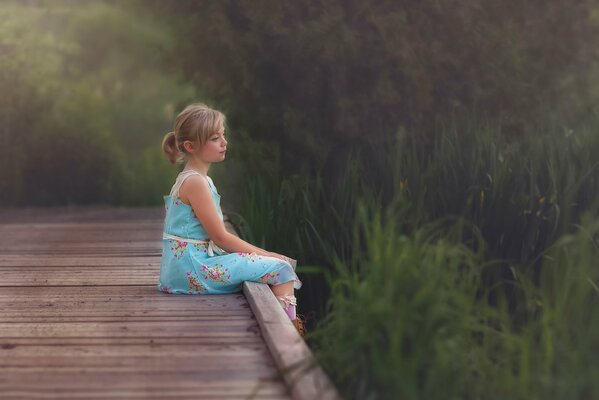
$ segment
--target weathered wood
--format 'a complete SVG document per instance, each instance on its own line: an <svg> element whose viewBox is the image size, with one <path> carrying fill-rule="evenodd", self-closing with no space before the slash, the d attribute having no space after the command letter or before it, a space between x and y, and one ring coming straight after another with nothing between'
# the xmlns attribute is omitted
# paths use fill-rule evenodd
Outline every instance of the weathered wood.
<svg viewBox="0 0 599 400"><path fill-rule="evenodd" d="M63 267L75 266L81 268L103 266L145 266L155 267L160 265L161 256L131 257L118 257L118 256L107 258L90 257L82 256L75 258L62 255L34 255L4 254L0 256L0 268L7 267L16 266L21 268L26 267L52 266Z"/></svg>
<svg viewBox="0 0 599 400"><path fill-rule="evenodd" d="M144 250L161 251L161 242L157 241L131 241L97 242L90 242L86 241L78 242L70 242L63 240L57 240L54 242L50 241L38 242L20 242L16 244L8 244L5 242L0 244L0 252L7 254L28 254L29 250L48 251L71 251L71 252L84 250L93 252L110 251L108 252L123 250Z"/></svg>
<svg viewBox="0 0 599 400"><path fill-rule="evenodd" d="M324 372L316 362L310 350L293 326L271 291L266 285L254 282L244 282L243 290L259 322L262 333L271 352L277 364L282 371L285 380L290 388L293 398L297 400L320 399L339 399L340 396Z"/></svg>
<svg viewBox="0 0 599 400"><path fill-rule="evenodd" d="M161 207L138 207L134 208L124 207L98 206L76 206L62 206L49 208L43 207L0 208L0 220L2 224L7 223L16 223L23 224L27 223L88 222L103 222L107 220L116 222L129 221L135 221L135 226L140 221L154 221L158 223L162 222L164 215L164 209Z"/></svg>
<svg viewBox="0 0 599 400"><path fill-rule="evenodd" d="M119 356L128 357L144 357L149 358L198 356L215 358L258 357L269 354L268 349L257 342L259 344L238 344L220 345L200 344L187 347L169 344L157 345L109 346L84 346L80 345L64 346L46 346L42 345L16 346L9 349L4 349L3 353L8 363L24 364L19 358L33 356L42 358L47 357L65 356L74 357L98 357L98 358Z"/></svg>
<svg viewBox="0 0 599 400"><path fill-rule="evenodd" d="M297 399L339 397L319 367L307 370L293 368L295 363L313 363L313 357L267 286L260 283L245 283L243 293L205 296L173 295L157 291L162 245L161 235L164 213L162 208L140 210L85 207L68 207L53 209L0 210L0 327L0 398L84 398L163 399L227 398L288 399L290 394ZM231 225L226 224L228 232L235 233Z"/></svg>
<svg viewBox="0 0 599 400"><path fill-rule="evenodd" d="M156 290L160 267L162 219L154 218L164 210L127 217L125 210L117 210L118 220L111 219L109 209L98 212L88 209L77 216L70 211L46 216L42 210L34 210L22 220L1 210L0 221L0 334L0 398L123 398L259 398L288 399L288 391L261 335L259 326L243 294L200 296L166 294Z"/></svg>
<svg viewBox="0 0 599 400"><path fill-rule="evenodd" d="M0 337L0 350L5 349L9 349L15 346L44 344L45 345L112 345L116 346L149 344L154 345L166 344L181 345L200 345L204 344L217 345L240 344L249 344L253 345L258 344L264 345L264 341L262 337L258 335L248 335L244 337L234 336L227 337L219 335L208 336L208 335L193 337L179 337L174 336L156 337L93 337L95 338L86 337Z"/></svg>
<svg viewBox="0 0 599 400"><path fill-rule="evenodd" d="M145 284L150 285L156 282L160 272L145 271L142 273L136 273L124 271L117 271L95 270L88 273L84 271L75 271L77 272L55 270L51 272L45 271L27 271L20 272L2 271L2 279L0 286L74 286L121 285L134 285Z"/></svg>
<svg viewBox="0 0 599 400"><path fill-rule="evenodd" d="M152 394L159 394L166 399L178 397L182 394L199 398L249 398L252 393L258 398L263 398L269 395L285 399L286 387L268 373L260 370L246 370L234 372L225 377L218 371L204 371L200 373L186 370L168 371L169 370L147 371L100 371L93 373L85 372L57 371L49 369L45 371L24 371L1 374L0 387L5 398L16 398L12 395L20 394L21 398L34 398L46 394L53 394L55 398L75 397L73 393L80 393L86 398L90 397L130 398L133 393L137 397L147 398Z"/></svg>

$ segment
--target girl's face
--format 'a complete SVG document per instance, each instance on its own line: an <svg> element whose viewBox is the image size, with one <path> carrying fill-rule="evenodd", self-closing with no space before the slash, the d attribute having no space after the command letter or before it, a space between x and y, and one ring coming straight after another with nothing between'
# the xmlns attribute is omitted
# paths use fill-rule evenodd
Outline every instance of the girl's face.
<svg viewBox="0 0 599 400"><path fill-rule="evenodd" d="M192 152L193 156L198 158L205 163L212 163L224 161L227 148L227 141L225 138L225 131L223 126L216 132L209 136L207 142L200 148Z"/></svg>

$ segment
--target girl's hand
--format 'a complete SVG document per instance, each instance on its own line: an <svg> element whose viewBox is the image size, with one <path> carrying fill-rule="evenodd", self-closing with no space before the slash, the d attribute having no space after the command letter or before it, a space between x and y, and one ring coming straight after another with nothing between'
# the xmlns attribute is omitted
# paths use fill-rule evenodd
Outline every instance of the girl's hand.
<svg viewBox="0 0 599 400"><path fill-rule="evenodd" d="M289 262L289 258L283 255L273 252L268 252L268 256L278 258L284 261Z"/></svg>

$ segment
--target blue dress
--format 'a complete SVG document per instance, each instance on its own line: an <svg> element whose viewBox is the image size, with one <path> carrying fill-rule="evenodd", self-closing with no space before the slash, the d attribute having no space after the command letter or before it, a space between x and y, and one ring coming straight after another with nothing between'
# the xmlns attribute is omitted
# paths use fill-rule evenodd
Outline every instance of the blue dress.
<svg viewBox="0 0 599 400"><path fill-rule="evenodd" d="M295 266L275 257L262 256L255 253L239 252L229 253L217 247L210 239L208 234L195 215L191 206L182 202L178 196L180 187L186 178L192 175L202 175L196 171L186 170L179 174L169 196L164 196L166 213L164 225L162 254L159 283L156 288L162 292L178 294L227 294L241 291L243 281L253 281L276 285L290 281L294 281L294 288L299 289L302 284L295 272ZM223 215L220 205L220 197L210 177L205 177L208 181L212 194L212 199L222 221Z"/></svg>

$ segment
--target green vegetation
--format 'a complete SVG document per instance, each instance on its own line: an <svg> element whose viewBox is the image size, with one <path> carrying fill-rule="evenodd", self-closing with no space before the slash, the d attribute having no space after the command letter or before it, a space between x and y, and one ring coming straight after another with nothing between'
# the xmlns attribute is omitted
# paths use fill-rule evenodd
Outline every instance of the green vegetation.
<svg viewBox="0 0 599 400"><path fill-rule="evenodd" d="M223 206L244 238L258 245L297 258L304 287L298 292L299 312L311 316L307 341L347 399L582 399L599 398L599 313L599 243L599 52L599 9L594 1L552 0L537 4L508 0L495 4L342 0L281 2L276 0L208 1L165 0L91 1L5 0L0 9L0 205L110 204L158 206L177 172L160 153L160 143L178 111L188 102L201 100L224 111L228 118L229 160L211 170L223 194Z"/></svg>
<svg viewBox="0 0 599 400"><path fill-rule="evenodd" d="M499 144L492 130L448 131L429 149L410 144L407 135L399 135L394 143L378 143L379 158L351 157L344 176L337 185L323 186L322 180L268 176L248 182L242 232L253 240L265 242L286 254L302 254L311 265L299 264L308 287L299 291L300 308L316 312L320 323L307 337L320 359L347 398L518 398L525 399L592 398L599 394L596 376L599 366L592 352L599 344L598 316L593 311L599 303L599 270L596 260L599 253L599 160L599 139L593 124L574 133L558 131L510 144Z"/></svg>
<svg viewBox="0 0 599 400"><path fill-rule="evenodd" d="M175 39L167 26L139 10L114 6L103 2L83 2L71 7L65 2L41 2L44 6L26 5L15 2L3 2L0 6L0 50L0 91L5 94L0 101L0 205L39 205L103 203L141 205L159 204L176 171L170 170L157 144L171 127L173 115L178 106L196 97L195 89L187 84L180 84L175 69L166 74L165 54Z"/></svg>
<svg viewBox="0 0 599 400"><path fill-rule="evenodd" d="M511 285L518 289L517 320L507 306L508 299L501 298L496 306L490 306L485 296L491 288L486 288L481 276L492 263L464 246L459 239L465 225L457 223L448 232L433 224L424 226L410 236L399 234L392 219L383 218L380 212L371 210L360 213L359 232L364 238L353 243L367 248L365 252L356 253L350 262L341 259L335 263L337 277L332 285L331 308L320 328L311 334L319 358L346 398L425 399L577 399L596 398L599 394L599 364L595 356L599 331L599 317L597 313L599 272L596 264L599 221L587 215L576 233L562 236L543 256L539 274L541 283L535 286L532 274L517 270L512 281L495 281L497 285Z"/></svg>
<svg viewBox="0 0 599 400"><path fill-rule="evenodd" d="M352 150L363 151L370 140L388 141L400 130L414 132L414 139L427 144L454 121L463 127L474 114L481 120L501 126L501 136L507 140L537 135L550 125L571 127L592 116L599 101L596 42L599 38L599 11L595 0L580 0L574 3L563 0L550 0L539 3L505 0L497 3L469 1L451 2L424 0L416 2L345 0L312 1L246 0L203 1L201 5L192 1L140 0L141 5L151 4L157 15L170 17L180 36L173 53L183 55L180 66L185 77L228 113L234 137L244 130L254 140L277 148L283 174L303 173L314 177L319 170L327 182L336 182L343 173L345 158ZM246 161L244 154L240 152L231 155ZM254 168L250 162L244 162L247 168Z"/></svg>

